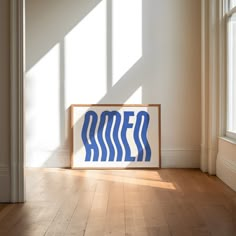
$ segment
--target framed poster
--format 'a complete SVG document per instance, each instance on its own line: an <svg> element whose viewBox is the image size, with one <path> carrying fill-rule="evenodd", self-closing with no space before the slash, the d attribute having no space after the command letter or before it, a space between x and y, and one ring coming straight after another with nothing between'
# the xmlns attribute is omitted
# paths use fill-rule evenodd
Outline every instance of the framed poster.
<svg viewBox="0 0 236 236"><path fill-rule="evenodd" d="M138 105L98 104L100 105L71 105L71 132L72 136L71 149L71 168L86 168L90 169L105 168L161 168L161 157L160 153L161 141L161 128L160 126L161 108L160 104Z"/></svg>

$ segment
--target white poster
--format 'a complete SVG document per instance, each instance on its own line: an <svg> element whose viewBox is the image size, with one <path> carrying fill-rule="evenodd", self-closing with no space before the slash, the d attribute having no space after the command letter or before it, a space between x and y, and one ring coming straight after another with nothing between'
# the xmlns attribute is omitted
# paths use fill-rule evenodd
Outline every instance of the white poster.
<svg viewBox="0 0 236 236"><path fill-rule="evenodd" d="M72 145L71 160L72 168L86 168L90 169L95 168L160 168L161 163L160 150L160 105L72 105L71 108Z"/></svg>

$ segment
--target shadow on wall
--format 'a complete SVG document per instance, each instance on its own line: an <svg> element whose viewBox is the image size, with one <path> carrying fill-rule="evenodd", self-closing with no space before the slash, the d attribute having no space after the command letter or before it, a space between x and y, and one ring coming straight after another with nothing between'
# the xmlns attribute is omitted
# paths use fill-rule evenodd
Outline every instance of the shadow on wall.
<svg viewBox="0 0 236 236"><path fill-rule="evenodd" d="M64 167L69 166L69 109L71 104L122 104L126 103L135 104L162 103L162 128L163 132L162 141L164 147L198 147L200 143L200 24L196 19L200 19L200 5L193 0L166 1L120 0L67 1L43 0L26 0L26 162L26 166L41 166Z"/></svg>

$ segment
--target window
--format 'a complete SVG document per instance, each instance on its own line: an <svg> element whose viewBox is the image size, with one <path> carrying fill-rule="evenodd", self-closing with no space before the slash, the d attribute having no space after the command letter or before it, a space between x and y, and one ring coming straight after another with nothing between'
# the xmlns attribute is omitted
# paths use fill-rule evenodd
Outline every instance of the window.
<svg viewBox="0 0 236 236"><path fill-rule="evenodd" d="M230 3L229 2L230 9L231 9L236 6L236 0L231 0L229 1Z"/></svg>
<svg viewBox="0 0 236 236"><path fill-rule="evenodd" d="M227 81L227 130L226 135L229 137L236 139L236 0L230 0L229 3L228 23L227 29L228 27L227 34L227 44L228 42L227 51L227 62L228 66Z"/></svg>

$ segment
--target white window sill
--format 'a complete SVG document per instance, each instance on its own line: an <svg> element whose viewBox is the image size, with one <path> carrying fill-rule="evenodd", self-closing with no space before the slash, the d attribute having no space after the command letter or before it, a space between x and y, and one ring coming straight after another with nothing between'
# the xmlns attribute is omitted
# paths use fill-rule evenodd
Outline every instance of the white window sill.
<svg viewBox="0 0 236 236"><path fill-rule="evenodd" d="M225 137L219 137L219 139L223 140L232 144L236 145L236 139L234 139L229 137L223 136Z"/></svg>

